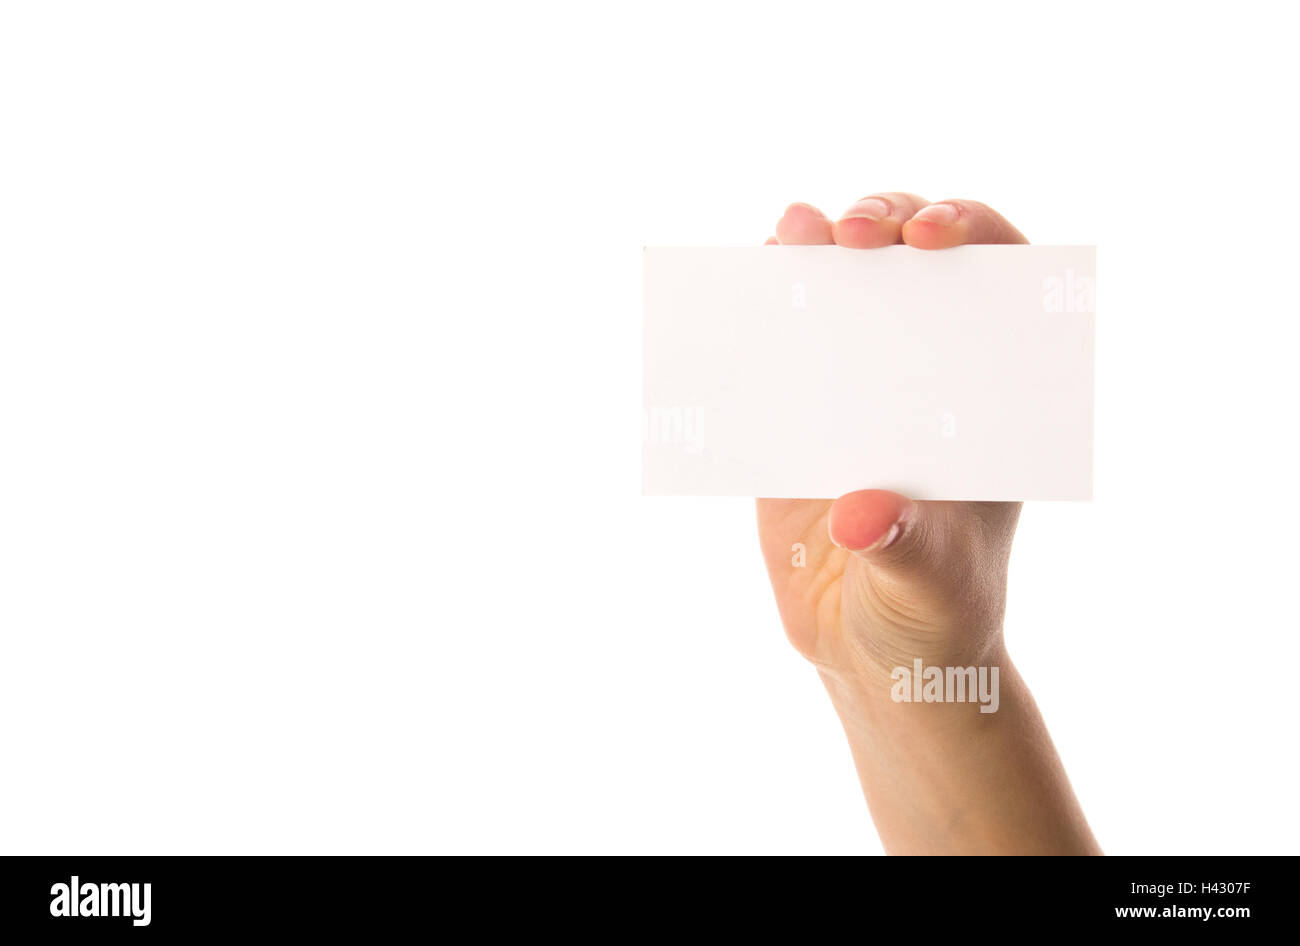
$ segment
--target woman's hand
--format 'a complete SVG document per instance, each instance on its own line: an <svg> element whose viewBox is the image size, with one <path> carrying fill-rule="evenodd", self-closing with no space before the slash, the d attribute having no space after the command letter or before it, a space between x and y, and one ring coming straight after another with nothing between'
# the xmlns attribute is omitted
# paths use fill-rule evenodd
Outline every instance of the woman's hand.
<svg viewBox="0 0 1300 946"><path fill-rule="evenodd" d="M758 500L760 540L784 625L792 644L826 674L888 683L890 671L920 657L926 665L973 666L999 657L1008 555L1019 512L1019 503L912 502L894 493L866 489L835 500ZM1024 237L995 211L975 201L954 200L933 204L908 193L884 193L858 200L836 223L805 203L788 207L768 244L833 244L865 250L900 243L927 250L938 250L969 243L1026 243ZM861 371L870 371L878 353L863 352Z"/></svg>
<svg viewBox="0 0 1300 946"><path fill-rule="evenodd" d="M863 788L886 850L891 853L1100 853L1032 698L1006 654L1002 633L1009 553L1020 510L1020 503L914 502L895 493L867 489L834 500L757 500L760 540L785 630L793 645L819 669L848 737ZM888 192L861 199L835 223L807 204L790 205L768 244L837 244L865 251L902 242L925 251L973 243L1026 243L1024 237L995 211L975 201L952 200L931 204L912 194ZM925 668L985 668L997 691L993 702L899 702L893 698L894 668L913 669L918 658ZM862 352L861 371L869 371L882 353Z"/></svg>

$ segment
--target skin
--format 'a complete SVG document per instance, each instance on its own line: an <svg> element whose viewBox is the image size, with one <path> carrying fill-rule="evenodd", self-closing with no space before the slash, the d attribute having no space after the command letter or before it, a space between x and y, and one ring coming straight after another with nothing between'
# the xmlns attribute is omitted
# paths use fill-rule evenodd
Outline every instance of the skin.
<svg viewBox="0 0 1300 946"><path fill-rule="evenodd" d="M1020 511L1020 503L914 502L892 492L862 489L833 501L760 499L757 504L760 541L784 627L793 646L817 668L844 727L868 805L888 854L1100 854L1034 701L1007 654L1002 631L1009 552ZM767 244L836 244L865 251L901 242L926 251L978 243L1027 243L1019 231L992 209L969 199L931 203L913 194L887 191L858 200L835 222L807 203L788 207ZM927 667L999 667L1000 706L995 713L980 713L978 703L896 702L890 697L893 667L912 667L916 657ZM800 542L806 551L803 566L795 566L791 548Z"/></svg>

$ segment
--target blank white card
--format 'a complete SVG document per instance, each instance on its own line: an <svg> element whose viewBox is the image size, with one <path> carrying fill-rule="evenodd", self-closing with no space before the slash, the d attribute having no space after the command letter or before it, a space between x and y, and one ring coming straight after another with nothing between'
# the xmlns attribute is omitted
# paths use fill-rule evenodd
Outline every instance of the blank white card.
<svg viewBox="0 0 1300 946"><path fill-rule="evenodd" d="M647 248L644 253L643 493L650 495L728 495L829 499L857 489L883 488L926 500L1079 500L1091 497L1095 286L1095 248L1051 246L972 246L925 252L904 246L862 251L833 246L766 246L741 248Z"/></svg>

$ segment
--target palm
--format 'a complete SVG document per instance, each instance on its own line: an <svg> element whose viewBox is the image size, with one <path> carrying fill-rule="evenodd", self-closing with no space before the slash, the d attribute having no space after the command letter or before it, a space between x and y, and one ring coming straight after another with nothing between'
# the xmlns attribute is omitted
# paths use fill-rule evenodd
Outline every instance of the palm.
<svg viewBox="0 0 1300 946"><path fill-rule="evenodd" d="M818 662L831 654L842 630L843 587L856 590L843 614L856 616L854 631L879 631L905 616L909 621L939 627L955 617L973 626L980 623L976 618L988 611L988 602L970 595L982 586L967 579L976 565L1000 561L1009 547L1021 504L1008 502L926 502L927 518L951 533L948 548L969 565L949 569L936 562L947 581L956 583L943 595L932 582L924 600L911 600L911 590L903 589L906 605L896 596L900 589L896 582L885 585L885 599L893 597L892 606L881 610L881 589L870 566L831 542L828 521L833 501L760 499L757 503L760 542L783 623L791 641L802 654ZM855 572L847 586L844 581L846 569Z"/></svg>

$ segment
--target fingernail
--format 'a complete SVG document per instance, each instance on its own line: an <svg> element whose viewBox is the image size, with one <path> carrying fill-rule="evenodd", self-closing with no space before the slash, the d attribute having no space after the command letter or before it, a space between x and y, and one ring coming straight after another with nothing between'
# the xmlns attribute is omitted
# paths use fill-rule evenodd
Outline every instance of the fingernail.
<svg viewBox="0 0 1300 946"><path fill-rule="evenodd" d="M912 219L927 221L940 226L948 226L956 222L959 216L959 211L953 204L935 203L927 206L916 213Z"/></svg>
<svg viewBox="0 0 1300 946"><path fill-rule="evenodd" d="M889 203L879 198L872 197L861 200L854 204L842 215L841 219L865 219L877 221L888 217L892 209Z"/></svg>
<svg viewBox="0 0 1300 946"><path fill-rule="evenodd" d="M884 536L869 548L868 551L879 551L888 548L898 537L901 532L901 522L894 522Z"/></svg>
<svg viewBox="0 0 1300 946"><path fill-rule="evenodd" d="M894 544L916 514L917 508L915 503L910 501L899 510L896 517L887 529L868 545L858 548L840 543L832 534L831 539L833 544L854 554L875 553L885 550Z"/></svg>
<svg viewBox="0 0 1300 946"><path fill-rule="evenodd" d="M832 538L832 542L841 548L854 553L878 552L888 548L898 537L902 529L902 522L894 522L887 531L874 542L863 548L853 548L840 544Z"/></svg>
<svg viewBox="0 0 1300 946"><path fill-rule="evenodd" d="M783 213L783 218L788 216L797 209L801 209L810 213L815 216L824 218L825 216L819 209L809 204L801 202L796 202L789 205Z"/></svg>

